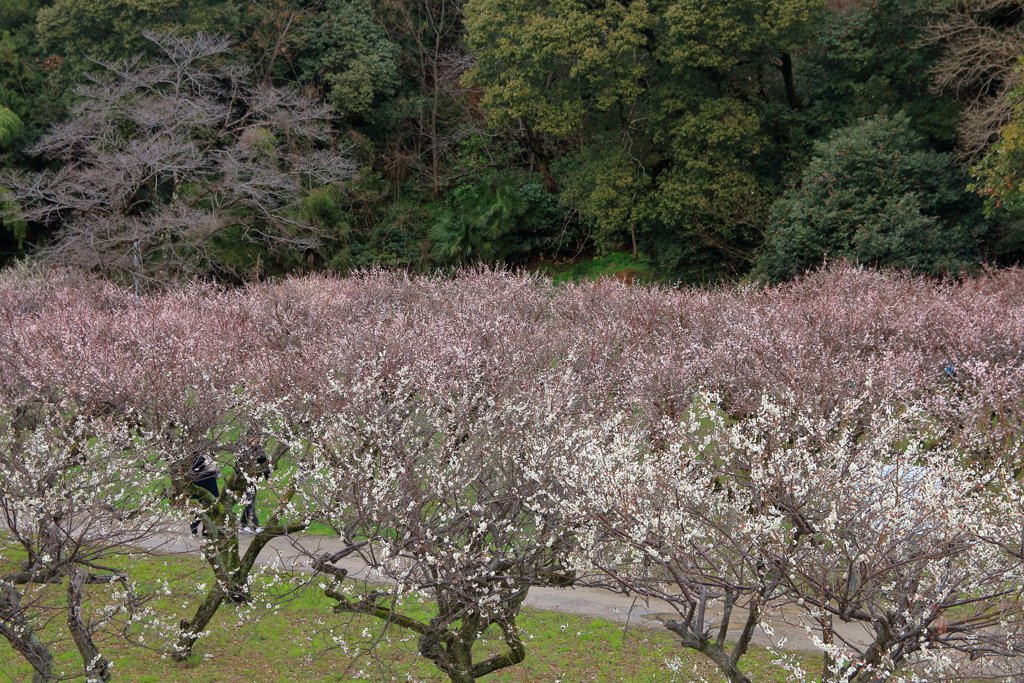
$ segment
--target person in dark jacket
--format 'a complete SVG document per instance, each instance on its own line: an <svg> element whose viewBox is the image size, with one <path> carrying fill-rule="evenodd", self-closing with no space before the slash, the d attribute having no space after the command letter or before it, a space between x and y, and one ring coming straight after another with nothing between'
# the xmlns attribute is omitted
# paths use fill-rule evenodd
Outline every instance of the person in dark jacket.
<svg viewBox="0 0 1024 683"><path fill-rule="evenodd" d="M245 506L241 519L242 533L257 533L261 530L256 510L257 479L261 476L265 480L269 480L269 469L268 460L263 447L260 441L258 433L250 429L247 435L245 448L242 452L240 461L247 475L247 483L243 502Z"/></svg>
<svg viewBox="0 0 1024 683"><path fill-rule="evenodd" d="M219 498L219 491L217 482L218 474L215 463L211 457L203 453L196 453L192 459L190 470L191 483L207 491L215 498ZM202 520L198 513L190 525L192 536L198 535L199 526ZM190 496L194 500L205 501L205 497L195 493ZM208 530L204 524L202 536L208 536Z"/></svg>

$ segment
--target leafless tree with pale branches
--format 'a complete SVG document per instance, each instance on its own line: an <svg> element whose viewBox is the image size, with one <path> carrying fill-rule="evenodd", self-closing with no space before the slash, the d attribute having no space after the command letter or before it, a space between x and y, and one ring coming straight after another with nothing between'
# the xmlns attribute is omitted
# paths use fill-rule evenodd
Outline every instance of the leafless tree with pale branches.
<svg viewBox="0 0 1024 683"><path fill-rule="evenodd" d="M163 57L152 63L139 57L126 63L98 63L103 71L75 91L79 99L70 120L55 127L28 153L63 164L58 170L31 174L6 172L0 183L10 188L27 220L61 227L54 242L40 254L48 263L78 266L109 274L125 274L145 282L232 272L213 246L216 239L307 250L321 243L316 230L296 214L296 202L307 189L341 181L354 175L356 166L331 140L329 108L291 89L250 82L247 70L230 62L231 41L223 36L199 35L191 38L149 33Z"/></svg>
<svg viewBox="0 0 1024 683"><path fill-rule="evenodd" d="M1011 107L1006 94L1020 83L1019 65L1024 45L1024 11L1019 0L958 0L939 13L938 18L930 23L925 32L924 42L941 45L944 54L932 69L935 90L955 96L963 105L958 135L958 157L964 161L977 161L995 140L1001 127L1009 121Z"/></svg>

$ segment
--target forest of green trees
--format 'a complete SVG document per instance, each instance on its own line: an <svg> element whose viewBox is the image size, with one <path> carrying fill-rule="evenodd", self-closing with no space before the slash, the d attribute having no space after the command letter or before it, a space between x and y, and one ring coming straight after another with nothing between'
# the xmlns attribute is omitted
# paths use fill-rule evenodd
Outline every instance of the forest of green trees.
<svg viewBox="0 0 1024 683"><path fill-rule="evenodd" d="M463 0L3 0L0 17L0 265L28 256L140 282L197 276L231 282L324 269L342 272L377 265L421 271L478 262L524 265L628 251L663 280L702 283L746 277L779 282L833 258L941 275L1018 262L1024 250L1024 90L1020 85L1024 10L1017 0Z"/></svg>

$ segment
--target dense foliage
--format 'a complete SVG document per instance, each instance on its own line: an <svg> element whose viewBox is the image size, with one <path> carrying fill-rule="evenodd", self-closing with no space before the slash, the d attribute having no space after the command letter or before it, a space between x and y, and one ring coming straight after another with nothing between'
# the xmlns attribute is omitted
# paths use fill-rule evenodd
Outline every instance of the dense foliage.
<svg viewBox="0 0 1024 683"><path fill-rule="evenodd" d="M1017 248L1024 240L1024 234L1018 225L1024 216L1024 193L1021 185L1024 180L1024 86L1019 86L1007 95L1012 113L1010 120L1000 131L999 138L990 151L972 170L978 182L973 188L984 198L986 211L989 215L998 217L1010 223L1004 235L1010 249Z"/></svg>
<svg viewBox="0 0 1024 683"><path fill-rule="evenodd" d="M285 213L293 225L287 240L263 239L260 226L235 227L208 243L185 272L235 281L320 268L343 272L376 264L424 270L450 263L499 262L517 264L627 250L667 280L711 281L730 276L789 277L834 256L937 274L976 270L985 263L1014 263L1023 249L1013 213L983 210L958 194L969 184L962 167L977 163L989 198L1007 208L1018 170L1013 152L1022 12L1013 0L888 0L847 2L818 0L553 3L524 0L276 0L266 3L16 0L0 9L0 157L9 177L72 171L78 157L110 149L51 156L37 143L56 126L74 126L84 115L82 86L150 68L164 58L158 35L220 34L234 41L216 68L247 73L248 88L289 88L330 105L330 147L349 156L358 174L300 184ZM914 198L898 206L901 216L877 210L898 187L877 195L872 172L848 174L847 191L866 198L843 228L818 209L784 220L779 210L819 191L813 184L824 148L878 115L898 123L901 148L936 175L929 185L906 180ZM89 222L90 207L33 217L5 193L0 243L1 258L29 252L109 272L124 269L124 258L79 258L74 249L53 257L63 233ZM159 202L138 205L130 220L143 223L163 210ZM899 174L903 163L879 155L879 173ZM848 234L862 230L873 235L868 244L852 245ZM770 254L794 255L782 268L766 265ZM153 254L152 273L180 273L179 265L162 268ZM985 156L1007 122L997 153ZM299 153L292 139L274 138ZM121 129L123 141L139 132Z"/></svg>
<svg viewBox="0 0 1024 683"><path fill-rule="evenodd" d="M927 150L905 116L890 118L879 115L833 132L827 140L815 143L811 160L804 170L798 187L788 191L772 207L768 234L754 271L770 280L785 280L819 264L824 255L863 263L898 267L936 274L968 270L978 261L990 227L979 211L980 200L967 191L965 173L952 164L949 155Z"/></svg>

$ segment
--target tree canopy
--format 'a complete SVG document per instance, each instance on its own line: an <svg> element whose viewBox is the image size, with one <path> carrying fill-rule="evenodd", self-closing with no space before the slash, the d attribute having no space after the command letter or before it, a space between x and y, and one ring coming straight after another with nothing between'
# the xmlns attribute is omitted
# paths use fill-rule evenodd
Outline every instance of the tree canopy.
<svg viewBox="0 0 1024 683"><path fill-rule="evenodd" d="M377 264L424 270L455 262L530 264L628 252L666 281L710 282L751 277L790 277L839 253L866 263L938 274L1019 260L1023 252L1010 207L1018 163L1012 149L1021 21L1020 5L1006 0L724 0L600 0L284 0L236 5L216 0L74 2L19 0L0 10L0 105L13 114L0 116L0 145L8 175L58 172L72 160L39 154L41 138L82 116L83 87L92 87L92 75L159 61L162 53L145 32L185 38L215 33L235 43L218 57L216 69L243 70L251 87L292 89L326 104L325 139L306 150L345 146L356 171L290 201L292 219L321 227L319 240L253 247L251 232L222 232L219 262L193 271L228 280L322 268L344 271ZM812 160L836 134L880 115L912 133L903 150L937 172L931 184L904 188L917 197L899 205L899 227L871 227L872 244L854 248L826 213L803 215L800 228L779 226L778 203L819 170ZM39 220L29 213L18 231L28 248L42 254L73 218L67 211ZM489 224L486 239L471 227L499 187L526 199L521 213ZM991 202L986 218L979 203L961 198L970 165ZM801 255L786 268L765 270L768 253ZM850 174L849 182L866 182L857 196L876 196L872 173ZM879 154L879 174L901 172ZM912 216L939 217L931 229ZM13 252L14 238L9 229L0 238ZM294 154L306 152L274 136Z"/></svg>
<svg viewBox="0 0 1024 683"><path fill-rule="evenodd" d="M833 132L828 139L815 144L811 161L805 168L797 185L772 205L768 234L757 260L754 273L774 281L787 279L821 262L825 257L844 258L860 263L900 267L935 274L968 270L978 265L989 224L979 213L979 200L965 188L965 173L950 162L949 155L928 150L906 116L887 117L879 115Z"/></svg>

